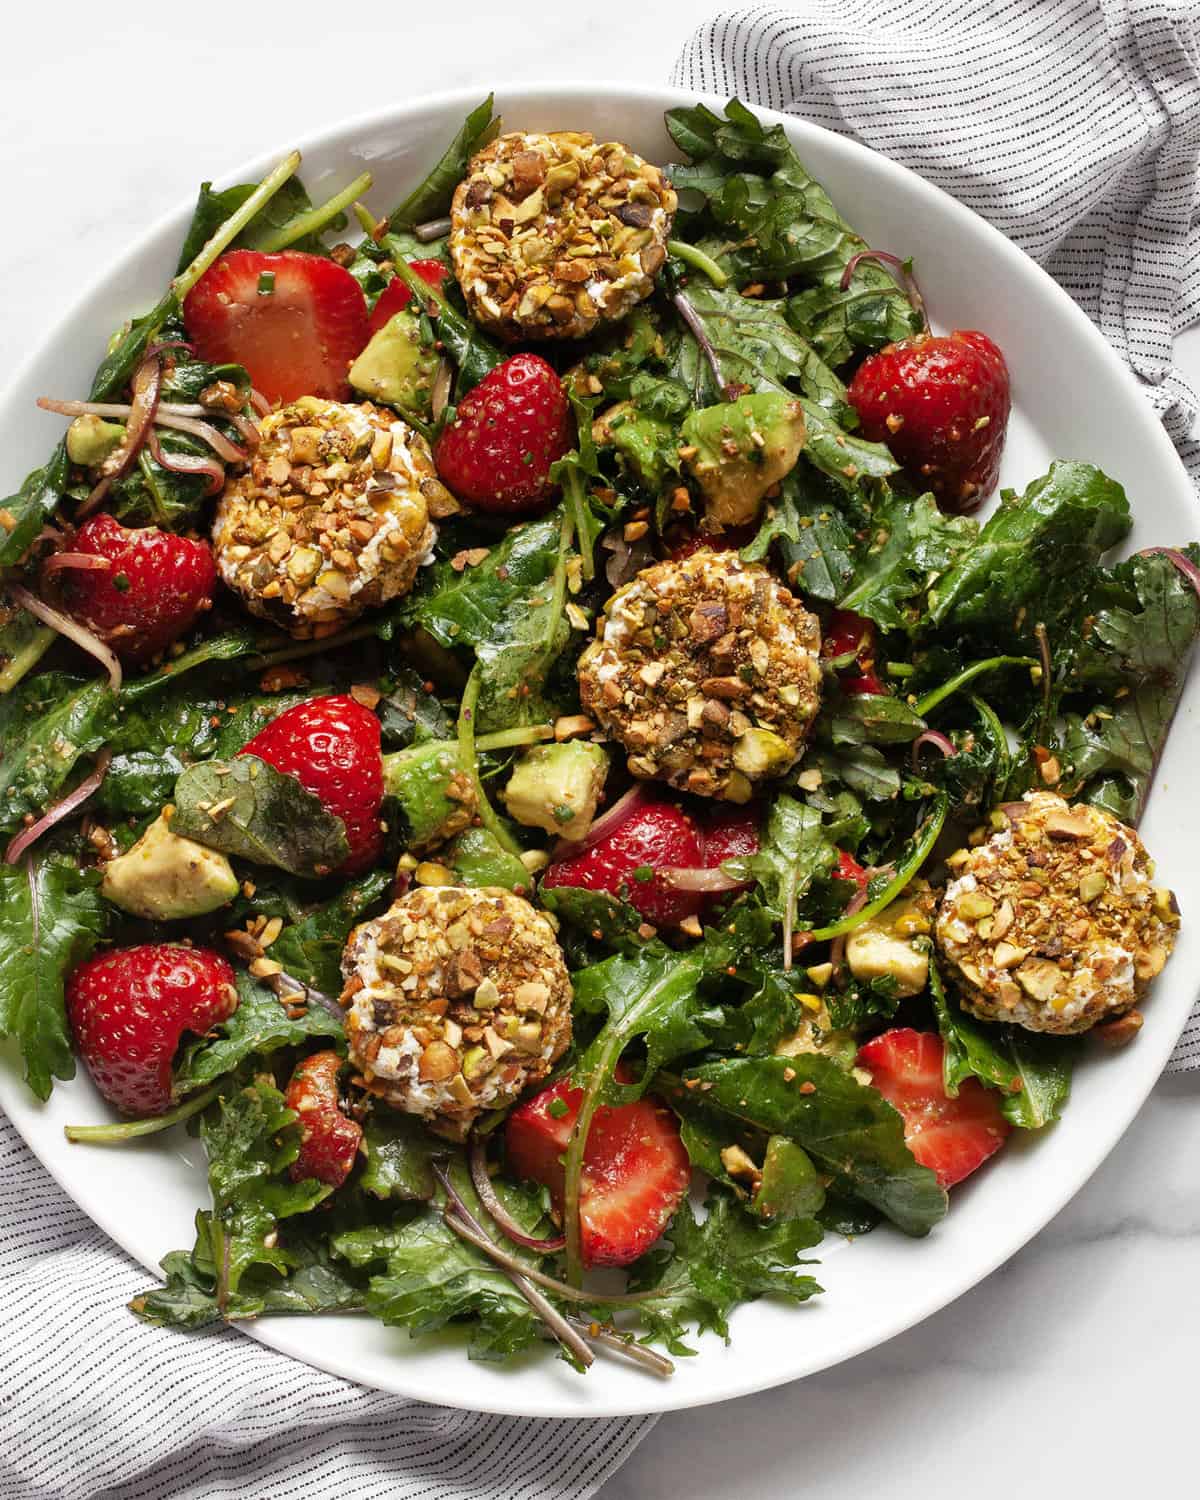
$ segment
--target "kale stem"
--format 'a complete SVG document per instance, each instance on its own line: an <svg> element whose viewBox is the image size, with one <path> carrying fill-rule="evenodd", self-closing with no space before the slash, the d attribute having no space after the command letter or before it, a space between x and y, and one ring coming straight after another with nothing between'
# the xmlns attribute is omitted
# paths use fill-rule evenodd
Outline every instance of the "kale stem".
<svg viewBox="0 0 1200 1500"><path fill-rule="evenodd" d="M554 645L559 622L562 618L566 601L567 579L567 558L575 525L570 509L564 506L550 604L550 615L544 648L539 658L534 679L544 681L556 654Z"/></svg>
<svg viewBox="0 0 1200 1500"><path fill-rule="evenodd" d="M301 162L301 154L294 150L278 164L250 195L234 214L221 224L185 270L175 277L171 284L171 293L182 302L195 284L219 256L265 205L296 172Z"/></svg>
<svg viewBox="0 0 1200 1500"><path fill-rule="evenodd" d="M8 659L0 673L0 695L10 692L37 663L57 637L57 633L46 626L39 626L25 643Z"/></svg>
<svg viewBox="0 0 1200 1500"><path fill-rule="evenodd" d="M412 291L415 304L419 310L424 310L428 302L433 302L440 313L445 311L447 306L446 300L439 288L425 281L413 272L404 256L397 252L391 256L396 276Z"/></svg>
<svg viewBox="0 0 1200 1500"><path fill-rule="evenodd" d="M517 746L531 745L554 738L554 726L548 723L514 728L479 737L475 740L475 749L481 752L490 751Z"/></svg>
<svg viewBox="0 0 1200 1500"><path fill-rule="evenodd" d="M666 248L669 254L696 269L703 272L718 289L723 289L728 283L729 277L713 259L700 249L685 242L673 239L668 241Z"/></svg>
<svg viewBox="0 0 1200 1500"><path fill-rule="evenodd" d="M128 1140L160 1132L184 1121L204 1109L220 1092L221 1084L218 1083L167 1112L153 1118L96 1126L66 1126L63 1131L68 1140L96 1144L121 1144Z"/></svg>
<svg viewBox="0 0 1200 1500"><path fill-rule="evenodd" d="M373 179L369 172L363 172L347 186L324 203L290 219L273 233L257 241L255 248L268 253L279 251L307 236L322 231L333 219L370 188Z"/></svg>
<svg viewBox="0 0 1200 1500"><path fill-rule="evenodd" d="M672 299L673 304L697 343L712 372L721 400L732 400L730 388L726 384L718 355L696 308L684 292L680 291L675 293Z"/></svg>
<svg viewBox="0 0 1200 1500"><path fill-rule="evenodd" d="M590 1081L584 1091L579 1111L569 1140L564 1163L565 1180L563 1217L566 1240L566 1281L573 1287L581 1287L583 1270L582 1257L580 1210L582 1168L591 1124L600 1102L600 1094L604 1084L613 1072L624 1045L624 1035L615 1031L601 1052Z"/></svg>
<svg viewBox="0 0 1200 1500"><path fill-rule="evenodd" d="M563 485L565 508L572 518L572 523L580 554L583 578L590 583L595 573L594 549L587 539L586 513L587 505L582 478L576 466L572 465L564 472Z"/></svg>
<svg viewBox="0 0 1200 1500"><path fill-rule="evenodd" d="M480 668L476 663L464 689L457 726L457 738L461 767L471 780L477 796L477 810L481 823L506 851L519 857L522 851L490 804L479 775L474 720L480 692L481 678Z"/></svg>
<svg viewBox="0 0 1200 1500"><path fill-rule="evenodd" d="M923 718L942 702L978 677L1000 667L1025 665L1032 668L1039 665L1037 659L1025 656L1012 656L1002 655L976 662L969 666L945 683L925 694L914 706L916 713Z"/></svg>
<svg viewBox="0 0 1200 1500"><path fill-rule="evenodd" d="M673 1361L635 1341L632 1335L608 1326L593 1323L588 1323L566 1314L565 1321L596 1345L619 1354L653 1373L666 1378L674 1374L675 1368Z"/></svg>
<svg viewBox="0 0 1200 1500"><path fill-rule="evenodd" d="M274 652L245 658L245 664L252 670L258 670L315 655L327 650L332 650L359 640L367 639L377 633L373 625L363 625L317 640L306 641L286 647Z"/></svg>
<svg viewBox="0 0 1200 1500"><path fill-rule="evenodd" d="M921 834L911 854L879 895L854 912L825 927L801 934L808 942L829 940L850 932L885 909L896 898L924 864L940 835L948 811L948 798L943 792L938 797Z"/></svg>

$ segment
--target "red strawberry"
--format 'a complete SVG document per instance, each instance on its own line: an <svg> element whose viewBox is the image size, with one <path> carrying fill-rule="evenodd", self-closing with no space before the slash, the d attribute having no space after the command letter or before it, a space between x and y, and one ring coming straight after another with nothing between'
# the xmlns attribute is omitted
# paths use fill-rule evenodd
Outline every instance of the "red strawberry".
<svg viewBox="0 0 1200 1500"><path fill-rule="evenodd" d="M571 448L574 436L568 401L560 378L542 357L524 352L505 360L459 402L454 420L441 433L435 445L435 462L441 479L458 498L485 511L518 515L543 508L552 496L549 468Z"/></svg>
<svg viewBox="0 0 1200 1500"><path fill-rule="evenodd" d="M1012 1128L1003 1115L998 1096L973 1078L962 1082L956 1099L945 1095L943 1080L943 1043L938 1035L896 1027L867 1042L857 1053L857 1064L871 1073L873 1085L903 1116L906 1142L916 1161L936 1171L939 1183L945 1188L960 1182L1000 1149Z"/></svg>
<svg viewBox="0 0 1200 1500"><path fill-rule="evenodd" d="M885 695L888 690L873 670L875 643L875 626L871 620L849 610L835 609L831 613L824 630L821 651L826 660L835 661L854 652L854 660L838 669L840 689L847 695Z"/></svg>
<svg viewBox="0 0 1200 1500"><path fill-rule="evenodd" d="M253 755L294 777L344 823L351 852L337 873L345 875L355 874L376 862L383 846L379 815L383 794L380 720L349 695L330 695L297 704L270 722L238 753Z"/></svg>
<svg viewBox="0 0 1200 1500"><path fill-rule="evenodd" d="M679 890L668 885L656 871L670 867L702 868L704 864L702 839L696 824L677 804L663 800L641 803L616 829L584 851L551 864L542 880L545 887L576 886L610 893L628 902L649 922L662 926L674 925L703 909L704 897L698 893Z"/></svg>
<svg viewBox="0 0 1200 1500"><path fill-rule="evenodd" d="M139 663L155 656L186 632L209 603L217 575L212 554L207 544L153 528L127 529L109 514L99 514L84 522L70 548L70 553L107 559L110 566L100 569L64 567L53 576L65 611L89 628L127 662Z"/></svg>
<svg viewBox="0 0 1200 1500"><path fill-rule="evenodd" d="M163 1114L172 1103L172 1062L184 1032L203 1033L234 1013L238 1002L233 970L225 959L213 951L174 944L152 944L111 951L81 964L68 978L66 989L67 1012L77 1046L101 1094L125 1114L141 1117Z"/></svg>
<svg viewBox="0 0 1200 1500"><path fill-rule="evenodd" d="M849 399L859 415L863 436L885 444L916 484L932 491L944 511L963 512L976 508L995 486L1010 410L1010 380L1003 354L987 336L977 331L956 331L947 336L924 334L890 345L863 360L849 388Z"/></svg>
<svg viewBox="0 0 1200 1500"><path fill-rule="evenodd" d="M343 1183L354 1165L363 1135L362 1127L344 1114L339 1103L338 1080L343 1060L336 1051L326 1050L303 1059L295 1068L285 1094L286 1106L297 1114L301 1128L300 1154L288 1169L293 1180L313 1178L336 1188Z"/></svg>
<svg viewBox="0 0 1200 1500"><path fill-rule="evenodd" d="M369 332L372 336L397 313L404 310L412 301L412 294L409 288L399 277L395 277L385 288L378 298L369 320ZM435 259L422 259L409 262L410 269L433 288L440 289L450 269L442 261Z"/></svg>
<svg viewBox="0 0 1200 1500"><path fill-rule="evenodd" d="M599 1107L593 1117L584 1157L580 1209L582 1259L587 1266L626 1266L640 1257L659 1238L687 1192L692 1171L673 1112L649 1095L631 1104ZM560 1216L563 1210L565 1177L563 1159L583 1096L566 1077L513 1111L504 1127L508 1161L516 1175L545 1185ZM618 1079L626 1083L630 1079L618 1068Z"/></svg>
<svg viewBox="0 0 1200 1500"><path fill-rule="evenodd" d="M324 256L295 251L272 253L235 249L219 257L188 294L183 309L186 328L200 358L214 363L231 362L245 366L256 389L273 402L287 403L305 394L345 401L351 394L346 371L368 341L369 327L365 297L351 273Z"/></svg>
<svg viewBox="0 0 1200 1500"><path fill-rule="evenodd" d="M757 853L760 847L759 830L761 815L759 808L726 803L717 803L706 810L703 821L704 868L715 869L728 859L747 857ZM718 899L741 890L749 889L753 882L744 882L728 893L723 893Z"/></svg>
<svg viewBox="0 0 1200 1500"><path fill-rule="evenodd" d="M837 860L832 872L833 878L854 883L860 891L864 890L869 882L869 876L867 871L852 854L839 848Z"/></svg>

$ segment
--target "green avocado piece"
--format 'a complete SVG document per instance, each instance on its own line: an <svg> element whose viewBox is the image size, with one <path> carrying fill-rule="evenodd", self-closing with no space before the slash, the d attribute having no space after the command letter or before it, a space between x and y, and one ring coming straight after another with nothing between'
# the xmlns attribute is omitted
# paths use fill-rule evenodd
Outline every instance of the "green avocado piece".
<svg viewBox="0 0 1200 1500"><path fill-rule="evenodd" d="M371 339L350 368L348 378L353 388L365 397L425 416L430 415L432 387L440 357L436 351L422 342L419 315L409 307L394 315Z"/></svg>
<svg viewBox="0 0 1200 1500"><path fill-rule="evenodd" d="M224 855L169 830L169 809L165 809L126 853L107 862L100 891L108 901L134 916L161 921L182 919L207 914L228 903L237 893L240 885L228 859Z"/></svg>
<svg viewBox="0 0 1200 1500"><path fill-rule="evenodd" d="M503 794L509 815L521 824L538 828L572 841L585 836L592 822L608 770L608 755L601 746L587 741L571 740L563 743L535 746L526 751L517 764Z"/></svg>
<svg viewBox="0 0 1200 1500"><path fill-rule="evenodd" d="M408 850L418 854L429 850L460 832L469 825L475 812L476 799L471 779L462 771L456 742L429 741L383 757L384 797L395 800L400 814L400 831Z"/></svg>
<svg viewBox="0 0 1200 1500"><path fill-rule="evenodd" d="M652 490L659 490L677 468L674 458L678 446L675 430L670 424L658 418L638 411L630 401L621 401L593 421L593 439L597 446L614 448L627 469L631 470L645 487Z"/></svg>
<svg viewBox="0 0 1200 1500"><path fill-rule="evenodd" d="M461 833L449 850L449 862L460 884L472 887L499 887L510 891L521 889L527 892L532 888L532 876L519 858L505 850L490 831L481 827L472 827Z"/></svg>
<svg viewBox="0 0 1200 1500"><path fill-rule="evenodd" d="M84 414L74 419L67 431L66 442L68 456L72 463L89 468L97 466L124 442L126 433L125 424L109 422L92 414Z"/></svg>
<svg viewBox="0 0 1200 1500"><path fill-rule="evenodd" d="M766 492L792 470L805 444L806 431L803 409L798 401L779 391L747 394L734 401L692 411L682 425L685 460L705 496L707 521L716 526L732 528L755 520Z"/></svg>

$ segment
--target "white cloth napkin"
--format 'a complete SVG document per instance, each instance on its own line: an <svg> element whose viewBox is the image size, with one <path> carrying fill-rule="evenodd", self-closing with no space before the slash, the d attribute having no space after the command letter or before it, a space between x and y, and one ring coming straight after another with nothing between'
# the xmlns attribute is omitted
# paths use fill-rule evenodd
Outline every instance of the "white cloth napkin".
<svg viewBox="0 0 1200 1500"><path fill-rule="evenodd" d="M127 1309L127 1302L151 1281L59 1189L0 1114L0 1500L206 1500L235 1495L250 1500L517 1500L585 1500L621 1464L657 1419L537 1421L446 1409L374 1392L302 1365L228 1328L190 1334L144 1326ZM398 1332L396 1358L404 1359L406 1336Z"/></svg>
<svg viewBox="0 0 1200 1500"><path fill-rule="evenodd" d="M989 220L1049 271L1089 315L1136 374L1200 490L1200 442L1191 435L1200 399L1173 364L1174 336L1200 318L1200 5L1193 0L802 0L792 4L761 4L723 11L695 32L676 63L671 82L694 92L732 96L797 115L859 141L917 171ZM1167 1070L1200 1069L1200 1004L1196 1005Z"/></svg>

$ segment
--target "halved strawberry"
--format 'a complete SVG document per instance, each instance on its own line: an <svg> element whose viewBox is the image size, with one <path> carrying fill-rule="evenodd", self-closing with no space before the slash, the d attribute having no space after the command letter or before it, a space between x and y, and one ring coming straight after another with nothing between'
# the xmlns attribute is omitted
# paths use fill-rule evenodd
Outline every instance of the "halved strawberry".
<svg viewBox="0 0 1200 1500"><path fill-rule="evenodd" d="M271 253L236 249L220 256L186 296L183 311L187 332L201 358L214 363L230 362L244 365L255 388L273 402L287 403L305 394L343 401L351 395L346 371L370 338L365 297L350 272L324 256L295 251Z"/></svg>
<svg viewBox="0 0 1200 1500"><path fill-rule="evenodd" d="M833 878L854 883L860 892L865 889L869 881L868 872L850 852L838 849L838 857L832 872Z"/></svg>
<svg viewBox="0 0 1200 1500"><path fill-rule="evenodd" d="M370 316L369 332L372 336L397 313L404 310L412 301L412 293L404 281L395 276L380 295ZM437 259L423 259L409 262L410 269L430 286L440 289L450 270L445 263Z"/></svg>
<svg viewBox="0 0 1200 1500"><path fill-rule="evenodd" d="M870 1072L873 1086L897 1109L904 1119L906 1143L917 1162L934 1170L941 1186L952 1187L977 1169L1002 1146L1012 1127L1002 1114L999 1097L973 1078L962 1082L956 1099L946 1096L943 1081L943 1043L938 1035L895 1027L866 1043L857 1054L857 1064Z"/></svg>
<svg viewBox="0 0 1200 1500"><path fill-rule="evenodd" d="M631 1104L598 1107L589 1132L582 1173L580 1210L582 1259L587 1266L626 1266L641 1256L661 1235L687 1192L692 1169L673 1112L650 1095ZM562 1213L565 1182L564 1157L583 1097L566 1077L514 1110L504 1127L508 1162L516 1174L547 1186L558 1214ZM625 1070L617 1069L618 1082L631 1081Z"/></svg>

